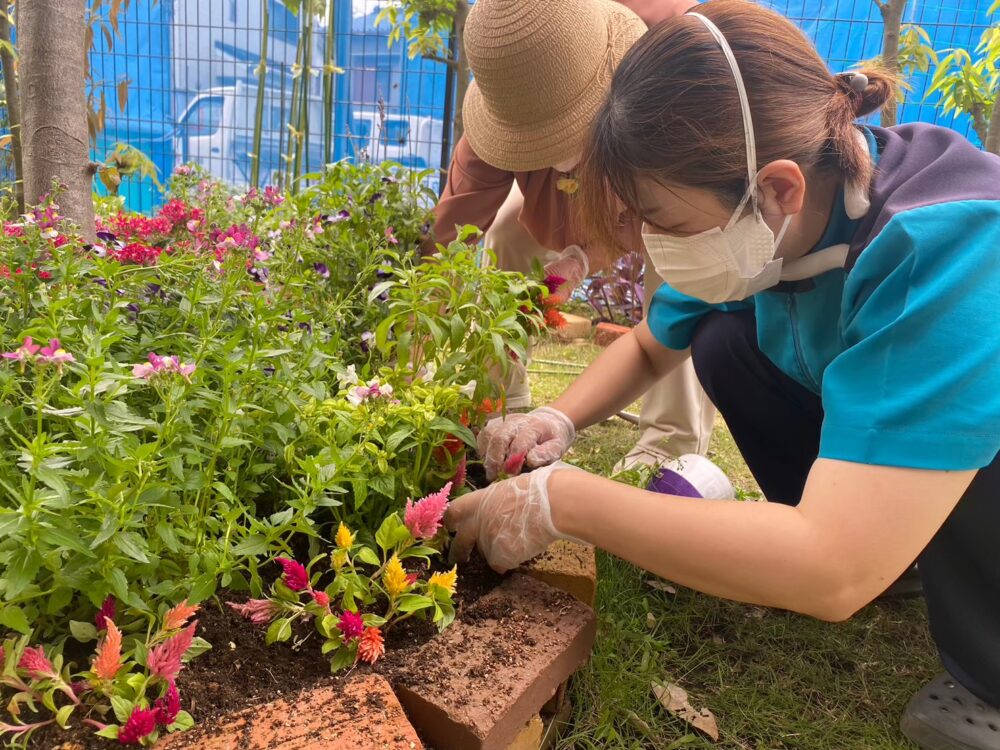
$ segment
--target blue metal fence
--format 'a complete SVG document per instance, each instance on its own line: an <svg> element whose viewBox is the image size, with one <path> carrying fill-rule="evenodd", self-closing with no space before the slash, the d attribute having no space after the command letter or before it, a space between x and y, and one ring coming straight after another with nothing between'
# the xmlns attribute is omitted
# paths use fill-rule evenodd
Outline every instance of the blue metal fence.
<svg viewBox="0 0 1000 750"><path fill-rule="evenodd" d="M301 22L278 0L133 0L117 21L117 31L98 32L91 57L96 97L106 101L107 119L95 151L98 158L120 141L136 147L148 154L164 177L179 163L196 161L215 176L240 186L248 184L263 24L263 2L268 2L269 32L261 179L265 181L282 168L288 137L289 103ZM375 26L381 0L329 0L335 3L332 59L344 72L335 77L333 149L323 152L320 81L328 35L325 20L318 19L314 28L309 142L304 154L313 169L330 160L362 155L375 160L392 159L420 167L441 168L446 67L436 62L409 58L404 44L388 47L388 28ZM834 70L843 70L881 53L883 24L874 0L760 0L766 5L788 16L807 32ZM992 0L910 0L904 20L925 28L935 48L974 47L987 23L986 10ZM917 75L899 116L900 121L923 120L953 127L975 139L967 118L953 118L925 97L927 76ZM159 191L148 180L127 182L122 189L131 208L148 211L162 200Z"/></svg>

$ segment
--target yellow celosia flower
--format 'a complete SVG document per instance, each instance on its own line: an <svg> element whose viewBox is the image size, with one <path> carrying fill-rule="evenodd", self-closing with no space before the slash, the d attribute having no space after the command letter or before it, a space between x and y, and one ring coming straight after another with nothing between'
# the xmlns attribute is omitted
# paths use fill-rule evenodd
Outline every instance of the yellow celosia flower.
<svg viewBox="0 0 1000 750"><path fill-rule="evenodd" d="M428 586L438 586L447 591L451 594L455 593L457 578L457 565L450 570L451 571L434 573L430 577L428 581Z"/></svg>
<svg viewBox="0 0 1000 750"><path fill-rule="evenodd" d="M345 525L343 522L341 522L335 536L335 542L338 548L345 550L350 549L354 542L355 537Z"/></svg>
<svg viewBox="0 0 1000 750"><path fill-rule="evenodd" d="M407 590L410 584L408 577L398 557L399 556L393 555L386 567L383 577L383 583L390 598L395 598Z"/></svg>
<svg viewBox="0 0 1000 750"><path fill-rule="evenodd" d="M331 554L332 564L333 568L338 572L347 563L348 557L347 551L338 549Z"/></svg>

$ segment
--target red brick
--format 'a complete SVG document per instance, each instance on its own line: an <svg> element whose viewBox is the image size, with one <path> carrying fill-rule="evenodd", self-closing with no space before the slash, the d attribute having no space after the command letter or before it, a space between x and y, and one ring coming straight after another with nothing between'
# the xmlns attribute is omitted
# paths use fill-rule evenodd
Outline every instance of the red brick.
<svg viewBox="0 0 1000 750"><path fill-rule="evenodd" d="M423 750L423 746L405 716L388 683L377 674L356 676L339 685L321 687L303 691L294 699L283 699L241 711L195 727L188 732L174 735L157 743L156 750Z"/></svg>
<svg viewBox="0 0 1000 750"><path fill-rule="evenodd" d="M580 601L592 607L595 603L596 593L596 560L594 547L564 540L559 540L552 544L544 554L524 564L520 571L573 596Z"/></svg>
<svg viewBox="0 0 1000 750"><path fill-rule="evenodd" d="M443 750L503 750L514 741L520 731L554 694L560 685L588 659L597 632L594 611L568 595L527 576L516 574L466 610L460 621L418 649L406 673L398 675L394 687L413 724L427 742Z"/></svg>
<svg viewBox="0 0 1000 750"><path fill-rule="evenodd" d="M597 345L604 347L608 347L623 335L633 330L628 327L605 322L602 322L597 325L594 340Z"/></svg>

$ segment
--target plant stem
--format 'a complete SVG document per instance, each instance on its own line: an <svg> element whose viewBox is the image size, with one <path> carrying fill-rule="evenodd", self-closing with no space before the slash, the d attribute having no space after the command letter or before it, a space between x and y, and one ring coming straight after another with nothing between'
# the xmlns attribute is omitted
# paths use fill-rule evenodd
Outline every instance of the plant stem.
<svg viewBox="0 0 1000 750"><path fill-rule="evenodd" d="M258 71L258 86L254 127L253 144L253 152L251 166L251 185L255 188L259 186L264 106L267 75L268 42L269 34L269 0L262 0L262 18L261 53Z"/></svg>

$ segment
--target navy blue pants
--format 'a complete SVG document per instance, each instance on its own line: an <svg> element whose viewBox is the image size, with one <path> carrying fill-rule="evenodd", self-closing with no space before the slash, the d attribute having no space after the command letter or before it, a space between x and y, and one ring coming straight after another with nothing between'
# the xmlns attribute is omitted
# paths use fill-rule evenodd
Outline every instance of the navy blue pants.
<svg viewBox="0 0 1000 750"><path fill-rule="evenodd" d="M701 384L725 420L749 468L768 500L795 506L799 501L810 469L818 455L823 411L821 398L781 371L759 349L753 311L711 313L698 324L692 344L693 363ZM994 706L1000 707L1000 456L978 474L941 529L918 558L932 633L946 668L973 693Z"/></svg>

